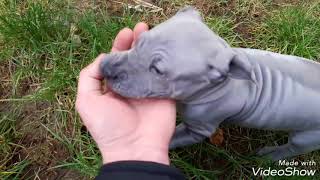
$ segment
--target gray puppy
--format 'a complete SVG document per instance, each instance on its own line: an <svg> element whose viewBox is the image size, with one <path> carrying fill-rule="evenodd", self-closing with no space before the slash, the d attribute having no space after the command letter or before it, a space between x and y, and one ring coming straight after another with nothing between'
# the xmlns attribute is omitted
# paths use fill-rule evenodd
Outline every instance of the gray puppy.
<svg viewBox="0 0 320 180"><path fill-rule="evenodd" d="M175 99L183 109L184 121L177 126L170 148L180 147L197 143L212 135L222 122L237 124L246 127L271 130L285 130L290 131L289 142L284 145L272 147L265 147L258 152L259 155L267 155L275 160L310 152L320 148L320 64L303 58L254 49L232 48L221 38L209 29L202 20L199 12L190 7L181 10L173 17L148 32L142 34L132 50L107 55L101 65L101 69L108 82L109 86L117 93L125 97L136 98L168 98Z"/></svg>

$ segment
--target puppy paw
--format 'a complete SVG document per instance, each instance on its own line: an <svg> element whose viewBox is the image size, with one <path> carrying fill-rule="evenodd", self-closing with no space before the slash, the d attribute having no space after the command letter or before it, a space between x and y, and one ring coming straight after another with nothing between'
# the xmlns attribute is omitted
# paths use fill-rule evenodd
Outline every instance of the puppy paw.
<svg viewBox="0 0 320 180"><path fill-rule="evenodd" d="M258 154L256 155L263 156L272 160L272 161L276 161L284 158L288 156L287 151L287 150L286 146L267 146L261 149L256 153Z"/></svg>
<svg viewBox="0 0 320 180"><path fill-rule="evenodd" d="M261 148L257 153L257 155L262 156L268 155L269 154L275 151L278 147L276 146L268 146Z"/></svg>

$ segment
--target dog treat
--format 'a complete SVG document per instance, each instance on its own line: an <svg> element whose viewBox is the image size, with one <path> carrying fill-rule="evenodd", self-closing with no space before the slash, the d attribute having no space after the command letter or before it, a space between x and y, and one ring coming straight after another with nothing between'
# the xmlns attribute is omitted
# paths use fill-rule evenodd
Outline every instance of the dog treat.
<svg viewBox="0 0 320 180"><path fill-rule="evenodd" d="M235 124L245 127L270 130L285 130L290 132L288 143L280 146L266 147L259 151L258 155L266 155L275 160L298 155L320 149L320 80L320 63L299 57L280 54L262 50L230 47L227 42L209 29L203 21L200 13L190 6L181 10L173 17L141 35L132 50L108 54L101 64L101 70L113 91L125 97L138 98L174 98L182 108L184 121L177 126L170 148L174 148L193 144L199 142L213 134L222 122Z"/></svg>

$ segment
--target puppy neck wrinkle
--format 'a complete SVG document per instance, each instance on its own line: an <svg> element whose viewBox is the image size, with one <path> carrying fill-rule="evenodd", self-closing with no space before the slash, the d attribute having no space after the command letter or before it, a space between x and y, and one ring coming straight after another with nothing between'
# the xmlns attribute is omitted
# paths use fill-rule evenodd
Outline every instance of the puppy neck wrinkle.
<svg viewBox="0 0 320 180"><path fill-rule="evenodd" d="M228 78L218 85L214 87L207 86L200 90L195 93L188 98L180 101L181 103L186 104L202 104L210 102L215 101L225 96L232 88L230 85L232 79Z"/></svg>

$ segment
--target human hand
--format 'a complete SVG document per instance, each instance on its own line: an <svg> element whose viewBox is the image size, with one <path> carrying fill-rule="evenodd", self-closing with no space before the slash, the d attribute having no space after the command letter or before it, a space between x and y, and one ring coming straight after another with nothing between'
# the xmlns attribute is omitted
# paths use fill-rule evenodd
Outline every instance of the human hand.
<svg viewBox="0 0 320 180"><path fill-rule="evenodd" d="M104 58L106 54L101 54L96 60L81 71L78 85L78 89L76 103L76 108L84 124L97 144L103 158L103 163L107 163L124 160L152 161L164 164L169 164L168 149L171 138L174 132L176 115L176 109L175 102L168 100L143 99L139 100L135 99L126 99L108 90L104 94L101 85L103 78L99 68L100 63ZM142 22L136 25L133 31L127 28L121 30L115 39L112 52L128 50L141 33L148 30L148 26Z"/></svg>

